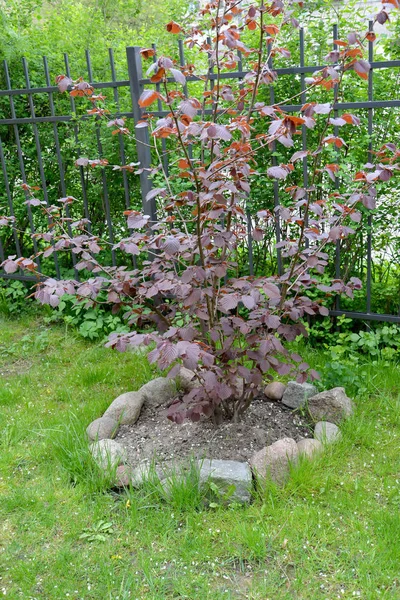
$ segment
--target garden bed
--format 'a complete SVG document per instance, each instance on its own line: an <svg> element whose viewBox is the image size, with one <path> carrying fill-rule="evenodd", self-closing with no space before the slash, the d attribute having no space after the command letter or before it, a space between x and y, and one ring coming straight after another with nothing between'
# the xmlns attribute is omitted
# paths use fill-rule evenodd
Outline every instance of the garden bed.
<svg viewBox="0 0 400 600"><path fill-rule="evenodd" d="M122 425L115 440L123 445L127 453L127 462L134 467L153 460L167 467L174 466L190 457L199 459L206 458L246 461L256 452L266 446L282 438L292 438L296 441L306 437L312 437L312 429L308 420L298 412L294 412L280 403L268 401L264 395L260 395L253 402L240 423L225 422L217 427L209 420L202 420L196 423L187 421L180 425L168 420L164 411L145 403L138 420L134 425Z"/></svg>

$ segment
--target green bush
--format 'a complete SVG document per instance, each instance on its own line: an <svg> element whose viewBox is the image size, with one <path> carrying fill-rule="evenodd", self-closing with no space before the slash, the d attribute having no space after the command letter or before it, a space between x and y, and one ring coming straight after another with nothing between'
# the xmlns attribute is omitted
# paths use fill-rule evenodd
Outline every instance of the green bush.
<svg viewBox="0 0 400 600"><path fill-rule="evenodd" d="M121 333L128 332L129 328L124 321L123 316L112 314L109 306L100 304L90 305L89 301L77 301L75 297L67 294L62 297L57 308L51 312L51 316L47 318L48 322L60 321L65 323L66 329L70 326L76 329L80 336L92 340L102 340L107 337L109 333L116 331Z"/></svg>
<svg viewBox="0 0 400 600"><path fill-rule="evenodd" d="M31 304L27 298L28 289L21 281L15 280L5 280L0 278L0 314L5 316L18 315L27 310Z"/></svg>

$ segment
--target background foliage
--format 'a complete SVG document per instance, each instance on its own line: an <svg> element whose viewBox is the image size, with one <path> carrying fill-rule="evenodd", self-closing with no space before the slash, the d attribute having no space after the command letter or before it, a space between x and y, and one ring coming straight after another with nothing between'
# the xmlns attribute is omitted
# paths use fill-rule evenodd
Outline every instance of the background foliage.
<svg viewBox="0 0 400 600"><path fill-rule="evenodd" d="M0 58L7 58L13 87L25 87L21 58L27 57L32 86L45 84L42 55L48 56L51 80L65 70L63 54L68 53L73 76L87 76L85 49L90 51L95 81L110 80L108 48L113 47L118 78L127 78L125 49L127 45L149 46L155 41L165 54L177 55L176 41L165 29L165 22L197 15L197 4L170 0L161 4L152 0L145 3L140 0L6 0L0 0ZM400 194L398 177L394 177L387 185L373 217L372 311L397 314L400 294L400 213L398 209ZM367 2L353 1L337 4L327 0L317 0L308 3L301 16L306 35L305 60L308 64L320 64L332 45L332 26L337 25L341 38L353 30L372 9ZM93 159L99 156L93 122L76 121L79 131L79 147L76 141L72 125L63 124L58 126L68 194L81 199L81 183L79 171L73 166L77 156L87 156ZM15 149L15 135L11 126L0 130L10 177L10 184L20 228L30 233L24 195L19 186L21 182L20 170ZM362 223L357 234L343 244L346 258L342 263L342 270L346 276L357 276L365 280L366 262L366 226ZM54 158L54 141L52 124L41 124L40 136L47 182L51 202L62 196L58 166ZM101 169L85 168L85 180L90 212L101 236L104 232ZM380 35L374 50L377 59L394 59L400 56L400 25L398 16L393 15L392 20ZM364 151L369 141L366 126L340 131L349 146L340 175L346 181L346 162L368 161ZM398 137L398 110L375 110L373 147L378 147L388 140ZM122 214L125 206L121 174L108 171L107 176L113 221L119 229L125 226ZM39 177L32 127L27 125L20 127L27 179L32 184L39 182ZM374 73L375 100L398 97L400 74L395 70L382 70ZM249 208L253 211L273 206L273 183L266 177L260 176L252 188ZM276 268L273 238L255 246L255 264L273 272ZM120 163L118 143L105 126L101 131L103 153L113 165ZM288 34L282 41L291 52L291 59L280 57L275 66L283 67L298 63L299 51L296 37ZM287 97L288 85L296 92L300 90L300 79L281 77L277 82L275 93L277 101ZM362 81L355 79L344 91L347 101L365 99L366 89ZM131 206L137 208L141 205L138 177L129 173ZM359 292L353 301L343 304L345 309L365 310L365 292ZM68 99L57 95L55 99L57 114L68 114L72 110ZM48 115L48 97L35 97L36 114ZM16 112L20 117L29 114L27 98L16 100ZM4 97L0 99L0 118L10 117L9 99ZM26 235L20 238L23 255L32 252L30 236ZM136 159L135 145L127 140L127 163ZM276 154L277 162L287 162L288 152L280 145ZM10 231L4 245L6 255L14 252L12 235ZM121 109L130 110L130 99L126 89L121 98ZM0 214L7 211L3 185L0 185ZM247 270L247 249L243 247L243 253L239 256L241 269ZM72 262L64 262L63 276L72 275ZM112 110L116 105L109 92L106 105ZM88 107L77 103L77 118ZM311 147L317 134L316 130L308 133ZM5 88L4 72L0 69L0 87ZM246 35L250 47L254 33L249 31ZM356 113L366 122L367 110ZM261 150L259 157L260 164L268 160Z"/></svg>

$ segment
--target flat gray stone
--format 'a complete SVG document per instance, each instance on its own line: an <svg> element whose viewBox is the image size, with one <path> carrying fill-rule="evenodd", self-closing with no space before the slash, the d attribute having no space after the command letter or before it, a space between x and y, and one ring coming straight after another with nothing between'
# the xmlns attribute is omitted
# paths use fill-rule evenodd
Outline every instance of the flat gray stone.
<svg viewBox="0 0 400 600"><path fill-rule="evenodd" d="M103 416L112 418L120 424L125 424L130 425L135 423L139 417L145 398L140 389L138 392L128 392L121 395L116 398L105 412Z"/></svg>
<svg viewBox="0 0 400 600"><path fill-rule="evenodd" d="M327 444L332 443L340 439L341 435L341 431L335 424L325 421L321 421L316 424L314 432L314 438L319 441L323 444Z"/></svg>
<svg viewBox="0 0 400 600"><path fill-rule="evenodd" d="M328 421L337 424L344 418L349 417L353 412L353 405L351 399L347 397L344 388L339 387L316 394L308 400L308 409L310 414L314 421Z"/></svg>
<svg viewBox="0 0 400 600"><path fill-rule="evenodd" d="M270 400L274 401L278 401L282 400L282 398L286 389L286 385L280 382L275 381L270 383L266 386L264 392L265 396Z"/></svg>
<svg viewBox="0 0 400 600"><path fill-rule="evenodd" d="M271 445L264 448L253 455L249 461L254 474L262 479L269 477L276 483L280 485L284 484L288 479L290 471L290 464L297 464L299 452L295 440L291 438L282 438Z"/></svg>
<svg viewBox="0 0 400 600"><path fill-rule="evenodd" d="M177 391L175 380L162 377L159 377L149 382L140 388L140 392L143 396L146 403L155 407L167 404L171 400L176 397Z"/></svg>
<svg viewBox="0 0 400 600"><path fill-rule="evenodd" d="M110 439L104 439L93 442L89 447L93 458L100 468L106 471L114 469L122 463L126 461L127 455L125 450L121 444Z"/></svg>
<svg viewBox="0 0 400 600"><path fill-rule="evenodd" d="M231 460L208 459L198 462L200 470L200 486L204 487L210 482L216 485L220 491L221 495L221 500L229 503L236 502L244 504L249 503L251 499L252 477L251 469L247 463ZM224 496L229 490L230 486L236 487L231 495L230 493L224 500Z"/></svg>
<svg viewBox="0 0 400 600"><path fill-rule="evenodd" d="M304 438L297 443L299 454L301 456L307 457L308 459L312 459L319 453L323 450L323 446L321 442L317 439L310 439Z"/></svg>
<svg viewBox="0 0 400 600"><path fill-rule="evenodd" d="M282 403L286 406L290 408L295 409L303 407L307 402L310 398L317 394L318 391L316 387L310 384L306 383L301 384L294 381L289 381L282 397Z"/></svg>
<svg viewBox="0 0 400 600"><path fill-rule="evenodd" d="M88 436L90 440L111 439L116 435L118 429L118 425L117 421L113 418L108 416L104 416L95 420L87 427L86 431Z"/></svg>

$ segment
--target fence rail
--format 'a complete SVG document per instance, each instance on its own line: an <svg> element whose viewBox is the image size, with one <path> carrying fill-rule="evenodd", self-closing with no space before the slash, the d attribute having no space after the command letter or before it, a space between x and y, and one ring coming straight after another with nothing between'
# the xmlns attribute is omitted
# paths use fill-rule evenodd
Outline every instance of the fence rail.
<svg viewBox="0 0 400 600"><path fill-rule="evenodd" d="M22 204L20 183L36 183L27 179L35 171L46 205L62 196L75 195L81 198L81 215L88 219L90 228L94 231L101 230L112 243L126 232L117 215L140 200L145 211L155 221L157 217L156 199L146 202L146 197L151 188L151 181L146 174L152 163L150 138L147 128L135 129L136 148L127 148L123 136L119 136L117 153L121 164L125 164L134 150L143 170L140 176L140 190L133 189L134 185L125 170L116 174L101 168L95 180L98 198L91 196L88 180L93 176L83 167L73 168L76 159L81 155L84 126L94 122L89 115L75 116L77 107L73 97L61 100L57 87L51 85L48 62L45 56L43 62L44 85L31 88L28 62L23 58L24 87L13 87L7 62L3 62L5 89L0 90L0 174L0 212L24 222L25 234L20 236L15 232L6 239L0 236L0 259L14 253L21 258L24 248L29 247L36 253L39 245L34 234L40 233L43 224L37 222L29 205ZM144 76L140 48L135 46L126 48L126 62L128 79L118 79L113 52L109 51L110 81L94 82L90 53L86 53L86 68L89 81L94 88L111 92L117 115L138 122L144 113L159 117L168 115L159 102L155 111L139 109L138 100L145 86L158 86ZM368 76L367 99L348 101L344 98L334 106L335 117L345 110L367 110L367 127L370 140L367 152L372 159L373 111L384 109L397 110L400 106L400 98L374 99L374 72L400 67L400 60L374 60L372 42L368 42L369 61L371 66ZM397 314L380 314L372 312L371 305L373 247L373 217L369 216L367 221L365 311L349 311L341 308L339 296L331 313L335 317L345 314L352 318L400 323L400 303ZM299 64L277 69L270 63L277 75L294 77L301 89L301 104L279 105L287 112L297 112L307 100L305 80L306 75L322 69L324 65L305 65L305 33L300 29L299 40ZM217 74L209 70L208 78L212 86L218 78L241 82L248 72L243 65L243 58L239 56L238 71ZM56 251L51 261L38 261L42 275L53 275L60 278L63 266ZM252 232L255 216L247 209L249 275L254 274L255 265ZM104 156L103 140L99 126L95 124L92 150L98 159ZM0 272L0 277L30 282L38 279L20 272L12 274ZM340 277L343 252L338 242L336 249L336 276ZM272 185L274 207L280 206L279 187L275 180ZM162 159L167 173L169 168L165 140L162 138ZM181 40L178 47L179 64L185 66L184 47ZM308 181L307 158L303 158L303 176L305 188ZM301 139L302 149L307 149L307 133L303 125ZM74 256L70 268L76 279L79 275ZM68 56L64 55L65 74L71 76ZM202 80L195 76L187 76L187 86ZM117 254L113 250L109 254L110 264L117 264ZM280 242L281 231L277 220L274 240ZM50 181L49 172L55 168L59 181ZM276 257L277 271L283 268L279 250ZM270 103L275 104L274 86L270 86ZM332 41L333 49L339 34L334 26ZM272 155L272 164L276 164L276 158ZM46 140L43 146L43 138L46 133Z"/></svg>

